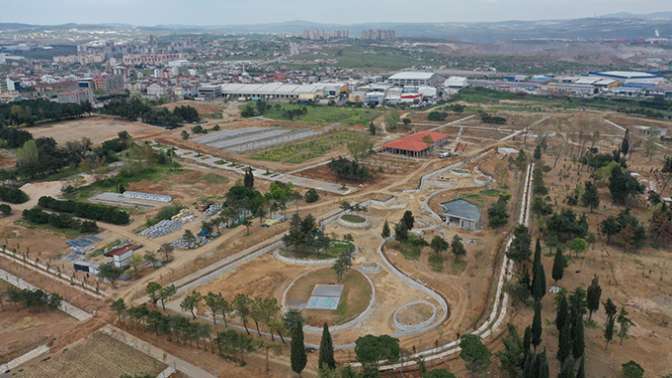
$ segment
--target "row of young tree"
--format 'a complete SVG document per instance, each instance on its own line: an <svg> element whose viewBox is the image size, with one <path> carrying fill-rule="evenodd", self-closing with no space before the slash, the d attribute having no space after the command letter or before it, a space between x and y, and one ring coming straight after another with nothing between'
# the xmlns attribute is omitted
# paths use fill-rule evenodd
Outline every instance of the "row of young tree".
<svg viewBox="0 0 672 378"><path fill-rule="evenodd" d="M192 123L200 121L199 115L196 109L190 106L178 106L172 112L165 108L158 108L147 102L139 98L126 98L114 100L107 104L101 111L102 113L121 117L131 121L136 121L139 119L148 124L165 127L170 129L180 127L184 123Z"/></svg>
<svg viewBox="0 0 672 378"><path fill-rule="evenodd" d="M56 310L61 306L62 297L57 294L53 294L37 289L33 290L29 289L21 289L11 286L1 293L0 294L0 299L5 298L8 302L20 305L30 310L38 311L51 310Z"/></svg>
<svg viewBox="0 0 672 378"><path fill-rule="evenodd" d="M71 214L77 217L119 225L125 225L130 223L130 217L127 211L123 209L111 206L66 200L58 200L48 196L44 196L39 199L38 204L42 208L63 213Z"/></svg>
<svg viewBox="0 0 672 378"><path fill-rule="evenodd" d="M32 209L25 209L22 214L23 218L30 223L38 225L49 225L56 228L74 230L83 233L95 233L100 230L95 222L86 220L82 221L70 215L47 212L39 208L34 208Z"/></svg>
<svg viewBox="0 0 672 378"><path fill-rule="evenodd" d="M50 121L60 121L70 119L78 118L92 112L91 104L87 102L82 104L64 104L42 99L16 101L6 104L0 104L0 125L12 125L16 126L27 125L32 125L43 122Z"/></svg>

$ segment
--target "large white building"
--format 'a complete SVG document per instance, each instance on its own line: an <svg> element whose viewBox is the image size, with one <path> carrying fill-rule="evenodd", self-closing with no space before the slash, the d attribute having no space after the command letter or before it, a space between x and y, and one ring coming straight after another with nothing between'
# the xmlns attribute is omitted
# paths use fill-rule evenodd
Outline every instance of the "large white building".
<svg viewBox="0 0 672 378"><path fill-rule="evenodd" d="M439 77L436 73L431 72L409 71L403 71L393 75L388 78L388 82L400 86L435 86L440 85L441 81Z"/></svg>
<svg viewBox="0 0 672 378"><path fill-rule="evenodd" d="M261 99L266 100L314 100L320 98L333 98L348 93L348 86L344 83L325 83L303 84L270 83L262 84L243 84L231 83L231 84L221 84L221 94L226 97L233 98L241 98L255 100Z"/></svg>

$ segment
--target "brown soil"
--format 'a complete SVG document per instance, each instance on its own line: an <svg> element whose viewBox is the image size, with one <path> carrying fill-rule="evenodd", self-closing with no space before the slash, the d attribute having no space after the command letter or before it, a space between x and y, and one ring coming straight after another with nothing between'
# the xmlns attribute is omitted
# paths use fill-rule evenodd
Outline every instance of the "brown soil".
<svg viewBox="0 0 672 378"><path fill-rule="evenodd" d="M403 324L410 325L417 324L427 320L431 317L433 311L432 307L423 303L419 303L412 306L407 307L401 311L397 314L399 322Z"/></svg>
<svg viewBox="0 0 672 378"><path fill-rule="evenodd" d="M31 311L14 304L4 303L0 309L0 340L0 363L5 363L43 344L49 344L76 326L77 321L61 311Z"/></svg>
<svg viewBox="0 0 672 378"><path fill-rule="evenodd" d="M103 141L115 138L120 131L127 131L132 137L140 139L159 135L165 132L165 129L138 122L133 122L111 117L96 116L78 120L55 123L42 126L26 128L35 138L46 137L51 137L55 139L57 143L62 144L68 141L73 141L88 138L95 144L103 143Z"/></svg>
<svg viewBox="0 0 672 378"><path fill-rule="evenodd" d="M96 333L80 343L46 359L33 360L12 373L15 377L58 377L62 376L80 378L90 377L117 378L125 374L133 375L140 374L157 375L167 366L104 334Z"/></svg>

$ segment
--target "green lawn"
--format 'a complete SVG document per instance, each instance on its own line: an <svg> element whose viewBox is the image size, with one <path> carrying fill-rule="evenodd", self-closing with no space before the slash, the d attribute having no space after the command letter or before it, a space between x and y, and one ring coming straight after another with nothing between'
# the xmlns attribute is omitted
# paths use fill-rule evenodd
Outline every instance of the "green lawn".
<svg viewBox="0 0 672 378"><path fill-rule="evenodd" d="M290 110L295 110L303 108L307 108L307 113L293 119L314 124L322 124L339 123L347 125L367 125L380 114L379 110L364 108L329 106L286 104L277 104L272 106L264 113L264 117L281 120L288 120L286 112Z"/></svg>
<svg viewBox="0 0 672 378"><path fill-rule="evenodd" d="M297 164L319 157L333 150L359 138L363 134L351 131L340 131L326 134L309 140L283 145L278 147L274 147L256 152L251 155L251 159Z"/></svg>
<svg viewBox="0 0 672 378"><path fill-rule="evenodd" d="M346 214L341 217L341 218L347 222L354 223L363 223L367 220L366 219L358 215L352 214Z"/></svg>

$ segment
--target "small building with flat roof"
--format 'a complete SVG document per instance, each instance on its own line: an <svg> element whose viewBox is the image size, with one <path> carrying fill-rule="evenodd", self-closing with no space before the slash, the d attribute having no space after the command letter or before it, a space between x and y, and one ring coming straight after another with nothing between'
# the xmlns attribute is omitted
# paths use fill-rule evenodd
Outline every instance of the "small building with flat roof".
<svg viewBox="0 0 672 378"><path fill-rule="evenodd" d="M480 220L481 214L480 207L463 199L456 199L442 204L445 222L449 224L458 226L463 229L470 230L475 230L480 229Z"/></svg>

